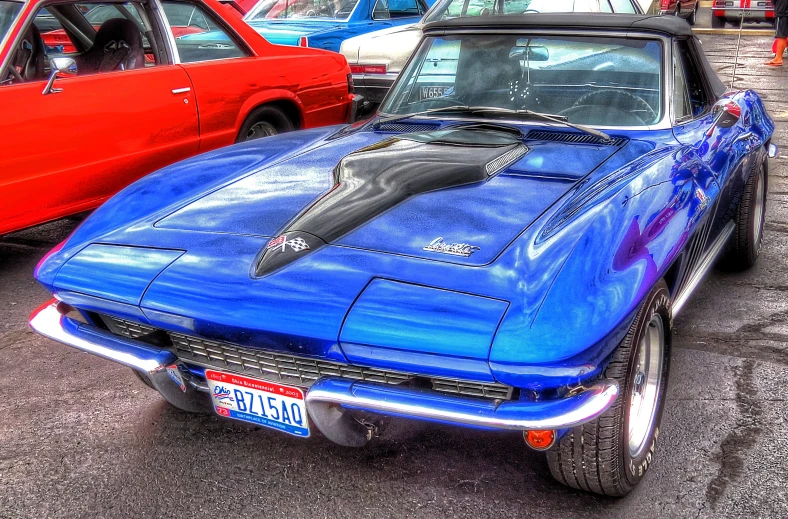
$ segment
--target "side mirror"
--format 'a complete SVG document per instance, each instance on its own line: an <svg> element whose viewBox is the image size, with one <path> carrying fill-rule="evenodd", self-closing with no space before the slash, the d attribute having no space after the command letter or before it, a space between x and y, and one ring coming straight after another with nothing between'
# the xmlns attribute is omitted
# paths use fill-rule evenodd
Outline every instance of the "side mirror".
<svg viewBox="0 0 788 519"><path fill-rule="evenodd" d="M724 128L729 128L737 123L741 116L741 108L736 102L723 100L714 105L712 113L715 115L712 125L709 129L706 134L709 138L713 134L715 127Z"/></svg>
<svg viewBox="0 0 788 519"><path fill-rule="evenodd" d="M58 93L62 91L62 89L54 88L54 82L57 77L71 77L77 75L77 66L75 61L72 58L62 57L51 59L51 72L47 84L42 92L42 95L47 95L53 93Z"/></svg>

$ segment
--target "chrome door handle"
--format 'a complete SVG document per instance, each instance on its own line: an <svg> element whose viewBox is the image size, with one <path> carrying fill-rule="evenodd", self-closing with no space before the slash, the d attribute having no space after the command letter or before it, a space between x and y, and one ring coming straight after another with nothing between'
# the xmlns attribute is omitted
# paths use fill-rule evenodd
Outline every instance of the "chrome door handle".
<svg viewBox="0 0 788 519"><path fill-rule="evenodd" d="M186 87L182 88L173 89L171 94L177 95L175 94L180 94L185 93L190 91L192 89L190 87Z"/></svg>

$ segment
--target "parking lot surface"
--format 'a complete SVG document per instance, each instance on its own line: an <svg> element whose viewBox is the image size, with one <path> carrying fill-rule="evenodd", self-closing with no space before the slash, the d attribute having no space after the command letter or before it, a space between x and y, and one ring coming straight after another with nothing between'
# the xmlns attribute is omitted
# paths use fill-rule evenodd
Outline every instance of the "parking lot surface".
<svg viewBox="0 0 788 519"><path fill-rule="evenodd" d="M36 262L74 228L79 218L56 222L0 239L0 496L0 517L259 517L312 518L335 517L622 517L788 517L788 453L786 388L788 373L788 152L770 162L769 196L764 247L757 267L743 274L712 272L676 321L671 379L656 462L641 485L627 499L607 499L567 489L551 479L543 456L526 449L519 434L480 432L405 421L397 422L392 436L361 450L343 449L318 436L303 440L207 415L188 414L172 408L126 369L43 338L29 331L26 318L49 296L31 277ZM770 57L770 38L744 38L733 85L758 89L778 123L775 142L788 145L788 73L759 65ZM726 84L732 83L734 36L703 35L704 49Z"/></svg>

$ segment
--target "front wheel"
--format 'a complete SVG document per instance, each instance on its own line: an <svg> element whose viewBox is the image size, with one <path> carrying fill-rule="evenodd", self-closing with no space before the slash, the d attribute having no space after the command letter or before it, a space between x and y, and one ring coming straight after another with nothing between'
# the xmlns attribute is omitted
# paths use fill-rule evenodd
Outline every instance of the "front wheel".
<svg viewBox="0 0 788 519"><path fill-rule="evenodd" d="M662 415L670 363L671 321L670 299L667 285L661 280L651 291L642 304L626 336L617 348L604 374L604 378L612 378L619 382L620 395L609 409L595 420L575 427L564 435L557 444L547 452L548 465L553 476L567 486L608 496L625 496L636 486L652 464Z"/></svg>
<svg viewBox="0 0 788 519"><path fill-rule="evenodd" d="M742 193L741 200L734 214L735 228L728 242L721 264L724 269L735 271L745 270L753 266L757 261L762 244L766 205L766 190L767 186L766 167L762 161L751 170L750 175Z"/></svg>

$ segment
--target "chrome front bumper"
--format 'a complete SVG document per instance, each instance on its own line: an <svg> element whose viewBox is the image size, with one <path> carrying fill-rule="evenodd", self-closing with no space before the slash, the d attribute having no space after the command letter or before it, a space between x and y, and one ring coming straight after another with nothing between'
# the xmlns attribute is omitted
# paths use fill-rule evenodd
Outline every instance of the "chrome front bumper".
<svg viewBox="0 0 788 519"><path fill-rule="evenodd" d="M346 428L360 426L337 408L367 411L372 413L418 419L476 428L506 430L529 430L564 429L592 420L604 412L615 400L620 390L614 380L602 380L566 398L540 401L517 400L513 401L489 401L468 397L447 395L436 391L334 377L322 377L310 387L306 395L306 404L309 415L323 434L342 445L360 445L365 432L359 430L355 440ZM204 380L195 376L189 368L172 353L132 339L127 339L79 322L60 314L57 308L57 301L53 301L37 309L31 316L29 323L34 331L54 340L134 369L143 375L164 398L177 407L191 411L205 411L212 407Z"/></svg>

